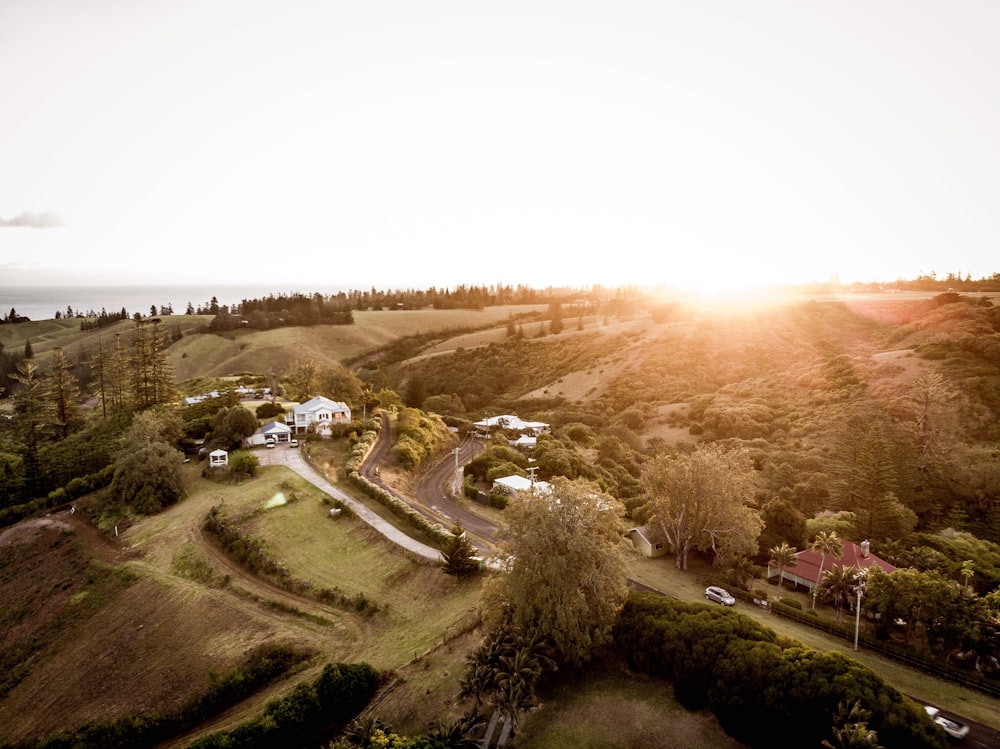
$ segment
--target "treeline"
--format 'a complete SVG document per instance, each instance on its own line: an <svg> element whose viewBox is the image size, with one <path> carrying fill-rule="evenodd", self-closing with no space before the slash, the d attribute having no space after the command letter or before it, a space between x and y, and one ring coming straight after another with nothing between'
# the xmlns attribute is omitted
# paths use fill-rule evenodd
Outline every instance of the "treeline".
<svg viewBox="0 0 1000 749"><path fill-rule="evenodd" d="M221 307L208 327L210 331L230 330L243 327L261 330L292 326L305 326L321 324L353 324L353 312L345 299L317 293L312 295L295 293L288 295L271 296L261 299L245 299L231 311Z"/></svg>
<svg viewBox="0 0 1000 749"><path fill-rule="evenodd" d="M102 309L99 315L92 315L82 316L80 327L80 331L85 331L107 327L128 319L129 317L127 310L123 307L119 312L108 313L105 309ZM55 319L59 319L58 311Z"/></svg>

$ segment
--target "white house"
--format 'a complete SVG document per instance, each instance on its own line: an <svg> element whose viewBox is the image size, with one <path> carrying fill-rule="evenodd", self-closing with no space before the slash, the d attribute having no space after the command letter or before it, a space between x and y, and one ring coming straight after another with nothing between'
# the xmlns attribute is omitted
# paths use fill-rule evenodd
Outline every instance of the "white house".
<svg viewBox="0 0 1000 749"><path fill-rule="evenodd" d="M325 436L330 436L333 426L341 424L349 424L351 420L351 410L346 403L332 400L323 396L317 396L303 403L293 406L291 411L286 413L285 423L297 433L303 433L311 429L316 433Z"/></svg>
<svg viewBox="0 0 1000 749"><path fill-rule="evenodd" d="M265 445L269 437L277 443L284 443L290 441L291 437L291 428L287 425L278 421L271 421L258 429L254 434L244 440L245 446L249 447Z"/></svg>
<svg viewBox="0 0 1000 749"><path fill-rule="evenodd" d="M518 493L533 490L545 492L549 490L550 486L549 482L539 481L535 481L530 478L517 475L511 475L504 477L498 478L493 481L493 487L501 487L512 497L517 496Z"/></svg>
<svg viewBox="0 0 1000 749"><path fill-rule="evenodd" d="M525 435L536 437L549 431L550 425L542 422L525 421L514 415L501 415L490 417L473 423L477 436L489 437L494 429L505 429L515 431Z"/></svg>

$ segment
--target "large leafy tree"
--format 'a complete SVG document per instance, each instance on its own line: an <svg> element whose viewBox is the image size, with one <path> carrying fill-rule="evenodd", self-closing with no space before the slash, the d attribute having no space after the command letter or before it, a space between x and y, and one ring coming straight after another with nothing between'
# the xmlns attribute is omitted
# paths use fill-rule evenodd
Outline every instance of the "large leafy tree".
<svg viewBox="0 0 1000 749"><path fill-rule="evenodd" d="M588 661L595 649L610 641L612 625L627 595L623 508L622 504L590 483L555 477L548 491L523 494L507 506L499 532L498 558L505 560L504 569L486 581L484 601L487 621L495 627L507 620L519 631L534 631L551 642L557 659L575 665Z"/></svg>
<svg viewBox="0 0 1000 749"><path fill-rule="evenodd" d="M712 550L721 558L755 554L763 523L757 511L749 506L754 497L756 475L749 452L741 449L729 450L717 444L700 445L694 452L658 455L642 468L642 481L648 496L647 508L651 521L660 527L676 556L675 566L686 571L691 549Z"/></svg>
<svg viewBox="0 0 1000 749"><path fill-rule="evenodd" d="M116 460L111 486L112 495L122 504L141 514L150 515L180 500L184 493L182 471L183 455L168 442L169 435L176 436L178 419L174 415L145 412L138 415L126 436L125 445Z"/></svg>

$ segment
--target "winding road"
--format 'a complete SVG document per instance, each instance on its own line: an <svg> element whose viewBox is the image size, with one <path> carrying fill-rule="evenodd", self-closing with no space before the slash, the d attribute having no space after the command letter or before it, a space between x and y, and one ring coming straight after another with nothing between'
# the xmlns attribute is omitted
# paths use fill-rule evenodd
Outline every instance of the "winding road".
<svg viewBox="0 0 1000 749"><path fill-rule="evenodd" d="M393 443L390 419L383 415L383 426L376 443L362 467L361 472L366 478L396 496L430 519L447 527L460 520L471 542L484 557L491 555L493 549L492 538L498 526L454 500L450 495L449 483L455 480L458 467L470 461L483 447L482 443L468 437L461 442L456 452L425 473L418 481L414 497L402 497L380 480L378 467ZM438 562L442 559L440 551L415 540L385 521L365 506L335 487L306 462L299 450L283 445L274 449L260 451L262 464L278 464L285 465L321 490L345 504L360 518L398 545L425 559ZM962 743L966 746L982 749L1000 749L1000 733L991 727L951 713L951 717L969 725L971 731ZM630 580L631 587L662 594L658 591Z"/></svg>

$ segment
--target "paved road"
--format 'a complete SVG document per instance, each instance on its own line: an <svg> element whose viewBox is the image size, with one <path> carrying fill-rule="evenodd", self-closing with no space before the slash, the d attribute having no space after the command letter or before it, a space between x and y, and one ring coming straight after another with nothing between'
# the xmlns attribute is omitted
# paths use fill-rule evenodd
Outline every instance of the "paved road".
<svg viewBox="0 0 1000 749"><path fill-rule="evenodd" d="M321 490L344 504L359 518L394 543L420 557L433 562L442 562L442 557L440 551L412 538L382 518L364 505L337 488L305 461L300 449L281 444L274 448L267 448L256 451L261 463L267 465L284 465Z"/></svg>
<svg viewBox="0 0 1000 749"><path fill-rule="evenodd" d="M437 516L439 521L451 526L455 521L460 521L470 541L482 555L488 556L492 553L493 545L492 540L497 528L496 524L478 514L454 499L451 494L456 476L456 458L453 454L425 473L419 480L415 490L416 505ZM458 448L457 465L461 466L472 460L483 448L483 444L470 437L465 437Z"/></svg>

